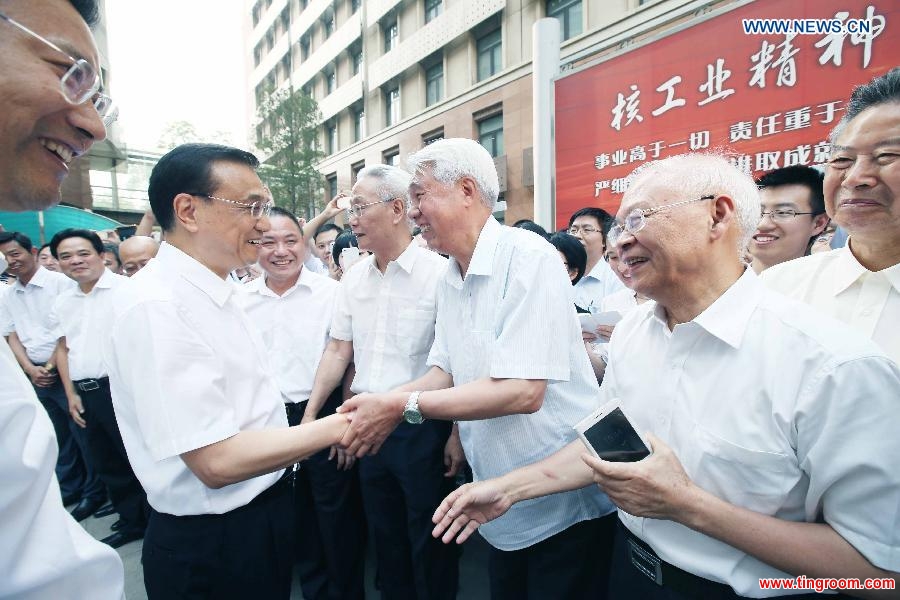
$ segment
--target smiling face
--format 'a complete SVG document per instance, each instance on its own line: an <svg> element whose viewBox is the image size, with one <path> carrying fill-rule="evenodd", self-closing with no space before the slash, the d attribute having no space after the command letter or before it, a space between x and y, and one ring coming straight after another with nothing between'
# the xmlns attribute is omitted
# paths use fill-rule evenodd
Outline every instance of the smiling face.
<svg viewBox="0 0 900 600"><path fill-rule="evenodd" d="M70 278L82 285L94 283L100 279L106 266L102 257L88 240L80 237L70 237L61 241L57 247L57 254L62 272Z"/></svg>
<svg viewBox="0 0 900 600"><path fill-rule="evenodd" d="M326 265L330 267L333 261L331 251L333 244L339 233L337 230L330 229L321 233L314 239L316 254L321 261Z"/></svg>
<svg viewBox="0 0 900 600"><path fill-rule="evenodd" d="M449 185L435 179L430 168L426 167L418 172L410 186L411 207L408 213L409 218L419 227L422 236L430 248L440 253L452 255L459 244L456 238L459 231L459 213L454 207L462 202L463 196L459 182Z"/></svg>
<svg viewBox="0 0 900 600"><path fill-rule="evenodd" d="M33 248L31 251L25 250L17 241L10 241L0 245L0 251L5 257L8 264L7 272L21 280L26 284L37 270L39 265L37 259L37 250Z"/></svg>
<svg viewBox="0 0 900 600"><path fill-rule="evenodd" d="M94 142L104 139L105 131L102 121L90 101L78 106L70 104L61 93L60 79L73 63L67 57L5 21L0 22L0 88L4 91L0 103L0 205L5 210L37 210L58 202L60 186L69 169L68 164L74 157L85 153ZM48 0L38 3L27 0L9 0L2 7L5 14L57 45L73 57L86 59L99 71L98 53L87 25L67 0Z"/></svg>
<svg viewBox="0 0 900 600"><path fill-rule="evenodd" d="M265 271L268 279L280 282L287 282L291 285L296 282L300 274L305 258L305 244L300 230L296 223L290 217L280 216L273 216L269 219L271 227L262 236L258 258L260 267Z"/></svg>
<svg viewBox="0 0 900 600"><path fill-rule="evenodd" d="M60 272L60 268L57 259L53 257L49 246L45 246L39 253L38 256L39 264L49 271Z"/></svg>
<svg viewBox="0 0 900 600"><path fill-rule="evenodd" d="M874 106L860 113L846 125L834 141L831 158L827 166L824 181L826 210L835 222L849 232L854 241L863 241L866 237L876 238L895 244L900 242L900 150L900 102Z"/></svg>
<svg viewBox="0 0 900 600"><path fill-rule="evenodd" d="M771 214L766 214L760 221L749 245L749 251L765 268L800 257L805 254L811 238L818 235L824 228L827 223L827 215L798 214L792 217L773 219ZM760 192L761 208L766 213L780 209L789 209L799 213L808 213L812 211L810 190L804 185L793 184L780 186L763 188Z"/></svg>

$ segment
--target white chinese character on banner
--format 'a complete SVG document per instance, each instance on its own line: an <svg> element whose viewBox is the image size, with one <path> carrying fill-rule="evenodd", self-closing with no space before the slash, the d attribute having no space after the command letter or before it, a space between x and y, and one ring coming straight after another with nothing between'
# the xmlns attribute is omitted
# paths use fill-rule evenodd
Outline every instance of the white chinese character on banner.
<svg viewBox="0 0 900 600"><path fill-rule="evenodd" d="M632 92L627 98L620 92L617 96L618 99L616 105L612 110L613 118L611 126L617 130L621 130L623 117L627 119L624 125L626 126L630 124L634 121L642 122L643 118L639 113L639 106L640 102L639 98L640 92L636 85L632 84L630 88Z"/></svg>
<svg viewBox="0 0 900 600"><path fill-rule="evenodd" d="M609 154L604 153L596 155L594 165L596 170L601 170L610 164L610 158Z"/></svg>
<svg viewBox="0 0 900 600"><path fill-rule="evenodd" d="M624 165L628 160L628 152L623 149L617 149L612 153L611 157L611 161L613 165L618 166Z"/></svg>
<svg viewBox="0 0 900 600"><path fill-rule="evenodd" d="M628 187L628 183L627 178L614 178L611 183L611 191L614 193L624 193Z"/></svg>
<svg viewBox="0 0 900 600"><path fill-rule="evenodd" d="M683 141L679 142L673 142L666 147L671 148L676 146L685 145L688 143L686 141Z"/></svg>
<svg viewBox="0 0 900 600"><path fill-rule="evenodd" d="M781 152L779 151L764 151L755 154L756 167L755 170L760 171L767 171L779 168L778 162Z"/></svg>
<svg viewBox="0 0 900 600"><path fill-rule="evenodd" d="M782 113L775 113L777 114L760 117L757 121L756 126L756 137L760 137L773 134L778 133L778 125L780 124L777 119Z"/></svg>
<svg viewBox="0 0 900 600"><path fill-rule="evenodd" d="M751 174L753 170L753 156L742 154L732 158L728 160L738 169L743 172L747 174Z"/></svg>
<svg viewBox="0 0 900 600"><path fill-rule="evenodd" d="M784 131L791 131L809 127L811 122L810 107L804 107L784 112Z"/></svg>
<svg viewBox="0 0 900 600"><path fill-rule="evenodd" d="M782 51L772 66L779 68L776 84L778 87L785 86L791 87L795 85L796 81L796 63L794 57L800 50L792 45L792 41L796 34L794 33L786 33L785 40L777 47Z"/></svg>
<svg viewBox="0 0 900 600"><path fill-rule="evenodd" d="M650 144L651 150L651 158L656 159L660 158L662 148L666 147L664 141L655 141Z"/></svg>
<svg viewBox="0 0 900 600"><path fill-rule="evenodd" d="M709 130L704 131L694 132L690 133L689 142L690 149L693 151L709 147Z"/></svg>
<svg viewBox="0 0 900 600"><path fill-rule="evenodd" d="M676 75L659 86L656 90L658 92L666 91L667 96L664 104L650 113L654 116L658 116L671 109L686 105L686 100L682 98L675 99L675 93L674 86L682 82L682 77Z"/></svg>
<svg viewBox="0 0 900 600"><path fill-rule="evenodd" d="M813 148L813 164L821 164L825 163L830 159L831 153L831 144L825 140L816 144Z"/></svg>
<svg viewBox="0 0 900 600"><path fill-rule="evenodd" d="M757 86L760 88L765 88L766 82L766 75L768 71L772 66L771 64L775 48L775 45L764 40L759 51L751 56L751 60L754 65L749 69L753 74L748 86Z"/></svg>
<svg viewBox="0 0 900 600"><path fill-rule="evenodd" d="M741 121L730 126L729 137L730 135L730 142L735 142L741 140L750 140L752 137L753 122L745 122Z"/></svg>
<svg viewBox="0 0 900 600"><path fill-rule="evenodd" d="M872 32L857 32L848 36L843 33L830 33L815 43L815 48L825 48L818 60L819 64L823 65L830 61L836 66L841 66L844 41L849 37L851 44L856 45L863 44L863 68L867 68L870 62L872 41L881 34L885 27L886 22L884 16L874 14L874 5L867 6L865 20L872 24ZM838 11L834 18L839 20L843 23L849 16L849 11Z"/></svg>
<svg viewBox="0 0 900 600"><path fill-rule="evenodd" d="M702 106L714 100L723 99L736 92L731 88L723 88L725 82L731 75L731 71L724 68L724 59L718 58L714 66L711 64L707 65L707 79L705 83L701 84L698 88L700 92L707 94L707 98L699 102L697 106Z"/></svg>
<svg viewBox="0 0 900 600"><path fill-rule="evenodd" d="M833 101L817 105L818 108L823 108L823 110L815 113L815 116L824 116L819 122L822 124L829 124L835 120L835 113L839 110L845 110L842 108L840 109L836 107L843 101L839 100Z"/></svg>
<svg viewBox="0 0 900 600"><path fill-rule="evenodd" d="M785 151L784 156L784 167L799 165L808 165L811 152L811 145L799 145L794 149Z"/></svg>
<svg viewBox="0 0 900 600"><path fill-rule="evenodd" d="M610 180L603 180L601 181L595 181L595 193L594 197L598 197L603 189L609 189L610 185Z"/></svg>
<svg viewBox="0 0 900 600"><path fill-rule="evenodd" d="M629 156L629 162L637 162L644 161L647 159L645 150L644 146L638 145L630 149Z"/></svg>

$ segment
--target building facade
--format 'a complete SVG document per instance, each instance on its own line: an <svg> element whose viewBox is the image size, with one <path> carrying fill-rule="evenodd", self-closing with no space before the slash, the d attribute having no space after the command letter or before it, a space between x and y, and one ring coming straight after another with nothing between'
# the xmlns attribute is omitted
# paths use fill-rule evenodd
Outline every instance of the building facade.
<svg viewBox="0 0 900 600"><path fill-rule="evenodd" d="M498 205L498 216L510 223L533 215L532 29L536 20L550 16L559 19L562 68L569 68L623 48L640 39L682 25L728 0L387 0L248 0L246 30L252 139L266 135L265 124L255 124L255 108L272 89L288 88L312 94L321 110L319 138L326 156L317 167L326 179L325 198L352 186L361 167L378 163L403 164L407 155L442 137L466 137L480 141L494 157L500 175L502 203Z"/></svg>

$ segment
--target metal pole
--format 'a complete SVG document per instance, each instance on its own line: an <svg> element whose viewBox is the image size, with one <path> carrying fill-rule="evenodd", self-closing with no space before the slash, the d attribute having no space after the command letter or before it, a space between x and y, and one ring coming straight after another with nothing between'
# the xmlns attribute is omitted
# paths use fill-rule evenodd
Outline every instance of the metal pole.
<svg viewBox="0 0 900 600"><path fill-rule="evenodd" d="M533 147L534 199L534 221L549 231L555 231L555 198L553 166L554 147L553 126L554 121L553 78L560 73L560 22L554 18L543 18L535 22L533 28L533 69L532 73L533 89Z"/></svg>

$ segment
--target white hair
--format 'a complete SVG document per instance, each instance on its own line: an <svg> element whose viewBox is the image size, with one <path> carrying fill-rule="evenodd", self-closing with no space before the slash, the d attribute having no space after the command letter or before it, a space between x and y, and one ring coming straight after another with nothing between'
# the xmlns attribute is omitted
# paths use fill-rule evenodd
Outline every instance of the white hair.
<svg viewBox="0 0 900 600"><path fill-rule="evenodd" d="M758 225L760 218L760 200L758 187L750 176L733 165L722 155L711 153L686 153L647 163L635 170L628 178L628 194L633 193L641 187L648 185L662 185L685 197L699 197L711 194L726 195L734 200L736 221L740 233L738 255L743 259L747 246Z"/></svg>
<svg viewBox="0 0 900 600"><path fill-rule="evenodd" d="M499 195L499 180L493 159L485 148L473 140L464 138L449 138L436 141L409 156L407 162L410 171L417 174L422 172L425 167L430 167L432 175L436 180L450 186L465 176L473 179L480 193L483 204L492 211Z"/></svg>
<svg viewBox="0 0 900 600"><path fill-rule="evenodd" d="M409 209L409 188L412 178L410 174L398 167L390 165L378 164L365 167L357 174L357 181L367 178L376 179L376 193L380 200L387 201L397 198L403 199L405 206Z"/></svg>

